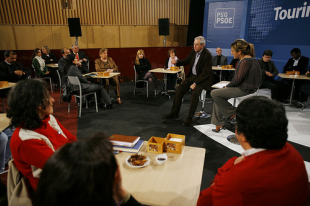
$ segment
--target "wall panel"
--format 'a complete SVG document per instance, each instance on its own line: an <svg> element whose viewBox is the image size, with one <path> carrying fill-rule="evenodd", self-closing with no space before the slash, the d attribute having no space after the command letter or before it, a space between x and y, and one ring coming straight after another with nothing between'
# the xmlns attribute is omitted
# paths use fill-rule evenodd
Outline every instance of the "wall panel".
<svg viewBox="0 0 310 206"><path fill-rule="evenodd" d="M19 50L32 50L36 48L36 45L34 27L32 26L16 26L14 28L16 40L16 49Z"/></svg>
<svg viewBox="0 0 310 206"><path fill-rule="evenodd" d="M0 24L24 24L31 25L35 24L44 25L49 24L56 25L67 24L66 18L71 17L80 17L82 25L157 25L158 23L157 18L170 18L171 24L182 25L188 25L189 5L190 0L90 0L72 0L72 9L62 9L61 5L63 0L13 0L2 0L0 3L1 13Z"/></svg>
<svg viewBox="0 0 310 206"><path fill-rule="evenodd" d="M54 49L54 42L51 34L52 32L52 26L35 26L33 27L34 31L35 44L37 48L41 48L44 45L48 45L50 49Z"/></svg>
<svg viewBox="0 0 310 206"><path fill-rule="evenodd" d="M0 33L0 40L1 38L0 44L0 48L4 50L5 49L10 49L15 50L16 48L15 38L14 31L12 26L1 26Z"/></svg>

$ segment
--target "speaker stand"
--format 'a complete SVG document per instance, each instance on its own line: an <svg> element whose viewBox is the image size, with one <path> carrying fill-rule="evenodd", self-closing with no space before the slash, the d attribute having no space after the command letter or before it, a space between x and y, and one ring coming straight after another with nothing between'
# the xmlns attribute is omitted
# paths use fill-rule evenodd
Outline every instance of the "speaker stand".
<svg viewBox="0 0 310 206"><path fill-rule="evenodd" d="M165 34L163 44L165 48L166 46L166 36Z"/></svg>
<svg viewBox="0 0 310 206"><path fill-rule="evenodd" d="M78 37L76 35L75 45L78 45Z"/></svg>

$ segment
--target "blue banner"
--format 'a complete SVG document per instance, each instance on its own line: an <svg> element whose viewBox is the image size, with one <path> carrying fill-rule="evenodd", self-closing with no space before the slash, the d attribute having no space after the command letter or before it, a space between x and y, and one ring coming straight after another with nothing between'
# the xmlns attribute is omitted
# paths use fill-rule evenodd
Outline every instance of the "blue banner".
<svg viewBox="0 0 310 206"><path fill-rule="evenodd" d="M249 22L248 27L248 33L247 40L253 43L267 44L278 45L310 45L310 1L300 0L286 1L288 0L262 0L258 1L252 1L251 8L248 15Z"/></svg>
<svg viewBox="0 0 310 206"><path fill-rule="evenodd" d="M227 2L209 2L208 8L207 25L206 34L207 46L210 48L222 47L223 48L230 48L230 44L235 40L240 38L242 20L243 8L243 1L231 1ZM206 27L206 18L204 24Z"/></svg>

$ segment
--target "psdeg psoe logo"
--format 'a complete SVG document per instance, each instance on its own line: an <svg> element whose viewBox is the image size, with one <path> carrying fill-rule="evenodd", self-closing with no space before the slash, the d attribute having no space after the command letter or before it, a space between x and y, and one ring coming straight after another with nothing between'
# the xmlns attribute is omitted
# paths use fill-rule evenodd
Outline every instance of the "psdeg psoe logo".
<svg viewBox="0 0 310 206"><path fill-rule="evenodd" d="M216 8L215 17L214 29L215 28L233 28L234 24L235 10L235 8Z"/></svg>

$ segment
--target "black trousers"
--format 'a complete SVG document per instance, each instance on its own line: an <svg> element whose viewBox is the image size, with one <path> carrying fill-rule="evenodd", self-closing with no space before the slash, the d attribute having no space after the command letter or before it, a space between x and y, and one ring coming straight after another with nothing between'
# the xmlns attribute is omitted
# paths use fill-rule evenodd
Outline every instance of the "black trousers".
<svg viewBox="0 0 310 206"><path fill-rule="evenodd" d="M172 114L178 115L181 107L183 97L190 89L190 87L194 82L197 77L196 75L191 75L191 76L185 79L179 87L177 87L175 94L173 105L171 111ZM195 89L192 92L191 97L191 101L190 108L188 114L188 118L192 118L194 116L197 106L199 102L199 97L203 89L201 86L197 85L196 85Z"/></svg>
<svg viewBox="0 0 310 206"><path fill-rule="evenodd" d="M83 93L89 93L96 92L97 95L100 103L112 104L111 103L111 99L109 95L106 91L102 85L92 83L86 86L88 86L88 87L84 89L83 88Z"/></svg>
<svg viewBox="0 0 310 206"><path fill-rule="evenodd" d="M267 88L271 90L271 98L279 101L280 99L279 91L279 87L278 82L273 79L271 80L264 80L261 85L260 88Z"/></svg>

